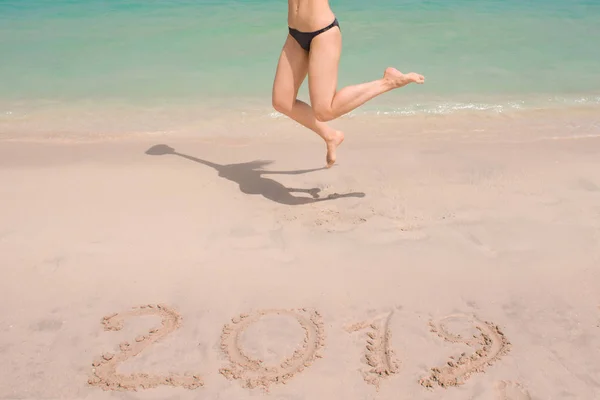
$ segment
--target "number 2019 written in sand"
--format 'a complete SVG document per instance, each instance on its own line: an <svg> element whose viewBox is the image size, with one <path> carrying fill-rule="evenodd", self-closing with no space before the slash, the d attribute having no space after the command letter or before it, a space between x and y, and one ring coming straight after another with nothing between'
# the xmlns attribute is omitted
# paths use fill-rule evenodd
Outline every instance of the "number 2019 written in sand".
<svg viewBox="0 0 600 400"><path fill-rule="evenodd" d="M218 371L229 380L239 380L245 388L261 387L267 390L273 384L283 384L312 364L317 359L322 357L321 350L324 345L324 325L319 311L304 309L291 310L276 309L256 311L250 314L241 314L223 327L221 338L221 348L227 356L229 364ZM141 316L157 316L161 318L161 325L129 341L121 343L117 353L106 353L92 363L92 375L87 383L107 390L135 390L167 385L195 389L204 385L201 376L194 372L165 375L152 375L145 373L119 374L116 369L123 362L139 354L152 344L162 339L180 327L182 318L174 309L165 305L144 305L127 311L107 316L102 319L105 330L117 331L122 329L126 319ZM463 343L473 348L473 354L464 353L451 358L445 365L431 368L430 374L419 381L426 388L455 386L464 383L473 373L480 372L510 350L510 344L497 326L490 322L484 322L471 315L452 315L435 322L430 322L431 331L444 340L453 343ZM278 365L264 365L262 360L252 358L245 354L239 343L239 338L246 328L267 315L287 316L296 320L304 332L304 339L300 347L293 354ZM392 312L385 316L366 322L358 323L346 328L349 333L361 331L366 333L364 380L378 388L383 380L399 372L399 362L390 344L391 334L389 326ZM468 338L450 332L447 325L454 320L467 321L478 330Z"/></svg>

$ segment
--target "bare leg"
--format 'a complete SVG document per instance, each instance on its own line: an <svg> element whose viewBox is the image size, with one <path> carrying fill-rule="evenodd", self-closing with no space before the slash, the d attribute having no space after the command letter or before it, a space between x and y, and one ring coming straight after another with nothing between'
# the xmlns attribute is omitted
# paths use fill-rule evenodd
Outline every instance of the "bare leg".
<svg viewBox="0 0 600 400"><path fill-rule="evenodd" d="M410 83L424 83L424 76L414 73L404 74L394 68L386 68L382 79L347 87L337 91L337 81L339 61L341 53L342 39L340 30L335 27L313 38L309 60L309 89L311 101L316 116L319 121L329 121L350 112L373 98L390 90L405 86Z"/></svg>
<svg viewBox="0 0 600 400"><path fill-rule="evenodd" d="M343 132L335 130L317 119L311 106L304 102L296 98L300 87L308 72L308 55L292 37L288 35L279 60L273 86L273 107L278 111L318 134L326 142L327 148L327 154L326 161L329 168L336 160L335 150L339 144L343 141L344 137Z"/></svg>

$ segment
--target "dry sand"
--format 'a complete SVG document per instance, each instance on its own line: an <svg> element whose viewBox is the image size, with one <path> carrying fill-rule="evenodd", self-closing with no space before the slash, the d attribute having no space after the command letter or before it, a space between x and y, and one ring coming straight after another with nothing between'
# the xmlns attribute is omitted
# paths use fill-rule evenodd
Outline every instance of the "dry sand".
<svg viewBox="0 0 600 400"><path fill-rule="evenodd" d="M339 121L348 134L335 167L325 171L323 146L315 136L284 120L229 135L165 136L90 141L65 137L16 139L7 134L0 144L0 399L247 399L332 400L599 399L600 391L600 125L588 116L530 116L526 118L465 119L431 118L414 124L411 120Z"/></svg>

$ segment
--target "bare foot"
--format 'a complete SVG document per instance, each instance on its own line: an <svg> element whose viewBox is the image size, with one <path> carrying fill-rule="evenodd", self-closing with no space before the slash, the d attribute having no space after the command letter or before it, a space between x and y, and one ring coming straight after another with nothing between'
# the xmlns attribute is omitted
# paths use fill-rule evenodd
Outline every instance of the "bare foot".
<svg viewBox="0 0 600 400"><path fill-rule="evenodd" d="M335 163L336 159L336 150L339 145L344 141L344 136L343 132L339 131L334 131L334 134L330 138L326 140L327 150L327 154L326 158L327 168L329 168Z"/></svg>
<svg viewBox="0 0 600 400"><path fill-rule="evenodd" d="M396 69L391 67L390 67L385 70L384 75L384 80L390 83L393 88L399 88L405 86L410 83L423 84L425 79L422 75L413 72L406 74L404 74Z"/></svg>

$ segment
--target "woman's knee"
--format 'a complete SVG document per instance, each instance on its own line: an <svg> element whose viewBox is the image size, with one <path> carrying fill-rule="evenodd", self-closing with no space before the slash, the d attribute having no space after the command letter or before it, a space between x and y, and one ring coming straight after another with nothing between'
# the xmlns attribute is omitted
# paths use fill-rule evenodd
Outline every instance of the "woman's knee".
<svg viewBox="0 0 600 400"><path fill-rule="evenodd" d="M331 107L321 106L316 105L318 106L313 106L313 109L316 119L321 122L327 122L332 120L336 118Z"/></svg>
<svg viewBox="0 0 600 400"><path fill-rule="evenodd" d="M295 99L290 100L289 96L283 96L273 92L272 101L272 106L276 111L286 115L290 113L292 109Z"/></svg>

